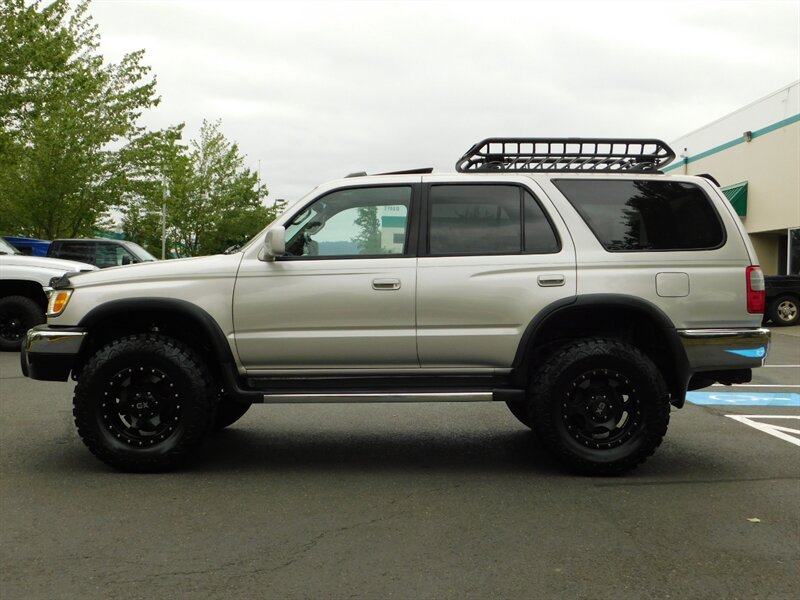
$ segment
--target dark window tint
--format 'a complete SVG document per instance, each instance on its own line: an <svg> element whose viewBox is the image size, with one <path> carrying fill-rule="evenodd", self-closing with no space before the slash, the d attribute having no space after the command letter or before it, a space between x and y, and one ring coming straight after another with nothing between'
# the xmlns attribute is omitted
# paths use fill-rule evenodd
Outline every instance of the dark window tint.
<svg viewBox="0 0 800 600"><path fill-rule="evenodd" d="M95 247L92 243L81 242L67 243L62 242L60 243L54 243L55 247L49 254L52 257L68 260L73 260L92 264L96 264Z"/></svg>
<svg viewBox="0 0 800 600"><path fill-rule="evenodd" d="M545 254L546 253L556 253L560 251L560 243L551 225L542 209L532 195L528 192L524 190L524 241L525 251L529 253Z"/></svg>
<svg viewBox="0 0 800 600"><path fill-rule="evenodd" d="M562 179L554 182L581 215L603 246L610 251L630 251L708 249L719 247L724 241L724 232L718 217L710 201L700 188L691 184L667 181L643 180L574 180Z"/></svg>
<svg viewBox="0 0 800 600"><path fill-rule="evenodd" d="M557 253L560 249L560 242L542 208L529 192L518 186L500 185L433 185L430 191L431 218L430 222L429 249L432 255L465 254L516 254L521 252L536 253Z"/></svg>
<svg viewBox="0 0 800 600"><path fill-rule="evenodd" d="M429 249L431 254L497 254L520 253L522 246L520 189L514 186L468 185L443 186L431 186L430 197L431 211Z"/></svg>

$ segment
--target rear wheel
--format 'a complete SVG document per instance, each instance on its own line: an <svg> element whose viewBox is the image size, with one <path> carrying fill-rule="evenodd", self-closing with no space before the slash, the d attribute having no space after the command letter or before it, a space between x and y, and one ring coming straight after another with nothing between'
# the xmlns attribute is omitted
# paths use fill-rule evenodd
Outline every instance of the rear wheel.
<svg viewBox="0 0 800 600"><path fill-rule="evenodd" d="M548 448L562 461L579 471L590 474L612 474L626 471L645 461L661 443L669 422L670 405L666 384L658 369L648 357L632 345L614 339L592 339L579 341L567 346L543 365L536 374L531 389L537 393L530 405L535 429Z"/></svg>
<svg viewBox="0 0 800 600"><path fill-rule="evenodd" d="M0 351L19 351L28 329L45 322L45 313L33 299L23 296L8 296L0 300Z"/></svg>
<svg viewBox="0 0 800 600"><path fill-rule="evenodd" d="M159 334L137 334L114 341L97 352L88 362L80 373L74 395L73 412L79 434L90 451L107 464L124 471L161 471L178 467L193 456L213 422L217 398L213 384L201 359L192 350L175 340Z"/></svg>
<svg viewBox="0 0 800 600"><path fill-rule="evenodd" d="M768 315L773 324L777 326L789 326L798 324L800 321L800 310L798 306L798 302L796 298L790 295L781 295L772 302L768 309Z"/></svg>

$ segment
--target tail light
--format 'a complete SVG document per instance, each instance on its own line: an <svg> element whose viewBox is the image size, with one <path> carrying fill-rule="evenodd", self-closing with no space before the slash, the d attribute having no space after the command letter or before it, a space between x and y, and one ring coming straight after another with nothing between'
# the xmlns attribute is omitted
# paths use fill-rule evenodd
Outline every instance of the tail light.
<svg viewBox="0 0 800 600"><path fill-rule="evenodd" d="M748 313L763 314L765 309L765 282L763 273L760 266L748 266L746 270L747 296L747 307Z"/></svg>

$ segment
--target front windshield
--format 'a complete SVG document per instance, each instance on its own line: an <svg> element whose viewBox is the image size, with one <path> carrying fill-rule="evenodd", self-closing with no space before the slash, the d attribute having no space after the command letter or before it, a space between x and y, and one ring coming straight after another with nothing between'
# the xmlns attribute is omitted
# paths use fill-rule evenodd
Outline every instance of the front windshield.
<svg viewBox="0 0 800 600"><path fill-rule="evenodd" d="M128 248L143 262L155 261L159 260L142 247L134 242L126 242Z"/></svg>
<svg viewBox="0 0 800 600"><path fill-rule="evenodd" d="M19 251L4 239L0 237L0 254L8 255L9 254L14 255L21 254Z"/></svg>

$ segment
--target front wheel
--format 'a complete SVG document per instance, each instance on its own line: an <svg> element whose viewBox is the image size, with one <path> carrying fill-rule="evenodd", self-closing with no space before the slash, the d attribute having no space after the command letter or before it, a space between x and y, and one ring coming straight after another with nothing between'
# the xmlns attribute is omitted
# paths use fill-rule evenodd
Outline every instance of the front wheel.
<svg viewBox="0 0 800 600"><path fill-rule="evenodd" d="M666 384L655 364L637 348L627 343L612 339L587 339L570 344L542 365L534 377L531 390L536 395L531 401L531 413L535 429L548 448L566 464L583 473L599 475L624 472L645 461L661 443L669 422L670 405Z"/></svg>
<svg viewBox="0 0 800 600"><path fill-rule="evenodd" d="M145 472L160 471L176 468L192 457L213 423L217 398L213 384L201 359L190 349L178 341L162 335L149 333L133 335L116 340L99 350L88 362L79 375L73 402L73 413L78 432L88 449L104 462L120 470Z"/></svg>
<svg viewBox="0 0 800 600"><path fill-rule="evenodd" d="M8 296L0 299L0 351L19 351L24 337L29 329L45 321L45 314L41 307L32 299L24 296Z"/></svg>

